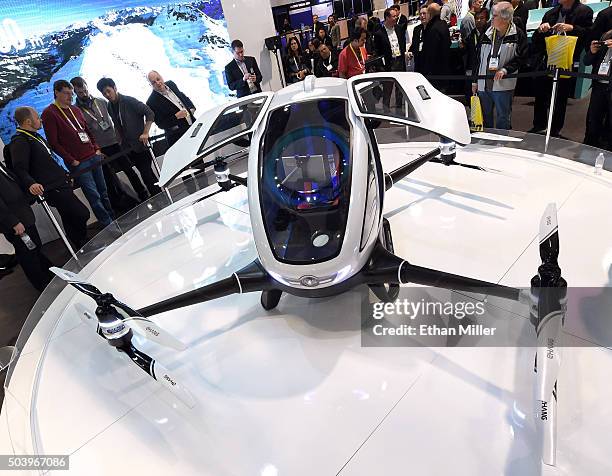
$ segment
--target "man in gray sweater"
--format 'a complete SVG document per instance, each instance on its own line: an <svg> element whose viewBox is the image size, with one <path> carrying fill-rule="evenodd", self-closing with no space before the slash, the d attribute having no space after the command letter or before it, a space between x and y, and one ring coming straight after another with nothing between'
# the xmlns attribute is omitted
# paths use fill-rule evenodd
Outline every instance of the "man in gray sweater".
<svg viewBox="0 0 612 476"><path fill-rule="evenodd" d="M155 195L162 190L155 184L159 181L152 170L152 160L148 150L149 132L154 120L154 113L147 105L132 97L119 94L115 83L111 78L101 78L97 84L97 88L108 101L108 111L114 123L118 139L123 149L130 149L128 156L136 166L150 194Z"/></svg>
<svg viewBox="0 0 612 476"><path fill-rule="evenodd" d="M89 92L87 82L81 77L74 77L70 81L74 88L77 97L76 104L82 111L87 124L103 154L108 157L115 155L121 151L116 132L109 114L106 101L98 98L94 98ZM140 179L133 169L132 164L127 156L124 155L110 162L110 173L117 173L122 170L130 182L135 192L141 200L145 200L149 194ZM111 188L107 174L105 169L105 177L112 202ZM117 208L114 203L112 207Z"/></svg>

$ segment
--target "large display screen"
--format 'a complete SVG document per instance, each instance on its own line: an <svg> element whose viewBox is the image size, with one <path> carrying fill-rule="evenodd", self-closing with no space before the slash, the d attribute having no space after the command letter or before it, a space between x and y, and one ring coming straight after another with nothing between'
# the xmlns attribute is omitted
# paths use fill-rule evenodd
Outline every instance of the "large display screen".
<svg viewBox="0 0 612 476"><path fill-rule="evenodd" d="M146 101L152 90L145 75L151 70L157 70L167 80L173 80L192 100L200 113L224 101L229 93L223 77L224 66L231 60L227 28L220 0L213 0L173 2L156 0L0 0L0 136L6 144L14 132L13 114L16 107L24 105L32 106L40 112L53 101L52 83L57 80L81 76L86 80L93 95L100 96L95 86L100 77L111 77L116 83L119 92Z"/></svg>

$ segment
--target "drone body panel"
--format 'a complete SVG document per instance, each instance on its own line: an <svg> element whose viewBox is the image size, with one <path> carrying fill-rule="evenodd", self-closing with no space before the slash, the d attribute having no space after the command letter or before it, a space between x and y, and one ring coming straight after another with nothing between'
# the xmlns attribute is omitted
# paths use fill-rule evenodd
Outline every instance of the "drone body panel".
<svg viewBox="0 0 612 476"><path fill-rule="evenodd" d="M422 75L415 73L375 73L349 79L310 77L273 93L262 93L237 100L204 113L190 132L167 152L160 183L167 184L198 157L205 161L206 155L242 136L251 134L248 163L248 192L251 221L260 262L273 279L289 289L314 290L335 286L354 276L367 262L381 232L384 180L375 137L368 128L368 121L373 118L421 127L463 144L470 142L468 121L461 105L433 88ZM404 118L383 109L375 93L382 91L384 82L393 82L404 94Z"/></svg>

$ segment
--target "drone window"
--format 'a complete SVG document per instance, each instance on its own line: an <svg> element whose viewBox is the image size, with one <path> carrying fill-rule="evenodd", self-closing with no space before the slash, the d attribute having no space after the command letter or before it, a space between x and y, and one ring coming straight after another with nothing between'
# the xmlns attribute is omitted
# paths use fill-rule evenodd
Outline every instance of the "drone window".
<svg viewBox="0 0 612 476"><path fill-rule="evenodd" d="M350 193L350 128L347 118L347 100L328 99L291 104L271 111L264 138L262 154L260 158L260 199L265 226L272 250L279 261L299 264L321 262L335 257L340 251L344 236Z"/></svg>
<svg viewBox="0 0 612 476"><path fill-rule="evenodd" d="M266 101L266 97L260 97L250 101L231 105L221 112L213 124L198 151L198 155L221 144L227 142L233 138L237 138L247 133L253 126L264 106Z"/></svg>
<svg viewBox="0 0 612 476"><path fill-rule="evenodd" d="M359 81L354 81L353 86L359 109L362 114L382 116L415 122L419 122L418 116L413 106L405 92L397 80L393 78L378 78Z"/></svg>

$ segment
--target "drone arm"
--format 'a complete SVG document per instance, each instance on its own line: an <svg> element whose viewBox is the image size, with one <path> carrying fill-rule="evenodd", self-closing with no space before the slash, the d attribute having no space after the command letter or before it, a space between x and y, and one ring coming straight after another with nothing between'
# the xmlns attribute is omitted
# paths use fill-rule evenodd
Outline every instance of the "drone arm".
<svg viewBox="0 0 612 476"><path fill-rule="evenodd" d="M230 179L238 184L245 186L247 186L247 179L246 177L242 177L231 174L229 174L229 179Z"/></svg>
<svg viewBox="0 0 612 476"><path fill-rule="evenodd" d="M471 278L413 265L386 250L382 244L378 243L373 253L369 266L364 272L363 278L365 284L373 285L380 284L406 284L411 283L446 289L479 293L501 297L506 299L518 301L522 300L521 290Z"/></svg>
<svg viewBox="0 0 612 476"><path fill-rule="evenodd" d="M427 268L416 266L404 261L398 270L400 284L411 283L460 291L484 293L510 300L519 301L521 297L521 290L484 281Z"/></svg>
<svg viewBox="0 0 612 476"><path fill-rule="evenodd" d="M394 170L389 173L385 174L385 189L388 190L393 187L393 185L401 180L418 168L422 165L435 158L441 153L441 148L437 148L422 155L416 159Z"/></svg>
<svg viewBox="0 0 612 476"><path fill-rule="evenodd" d="M231 276L222 280L165 300L145 307L136 311L141 315L145 317L150 317L154 315L180 308L216 299L234 294L239 294L265 290L269 288L271 283L270 277L261 267L258 262L254 262Z"/></svg>

